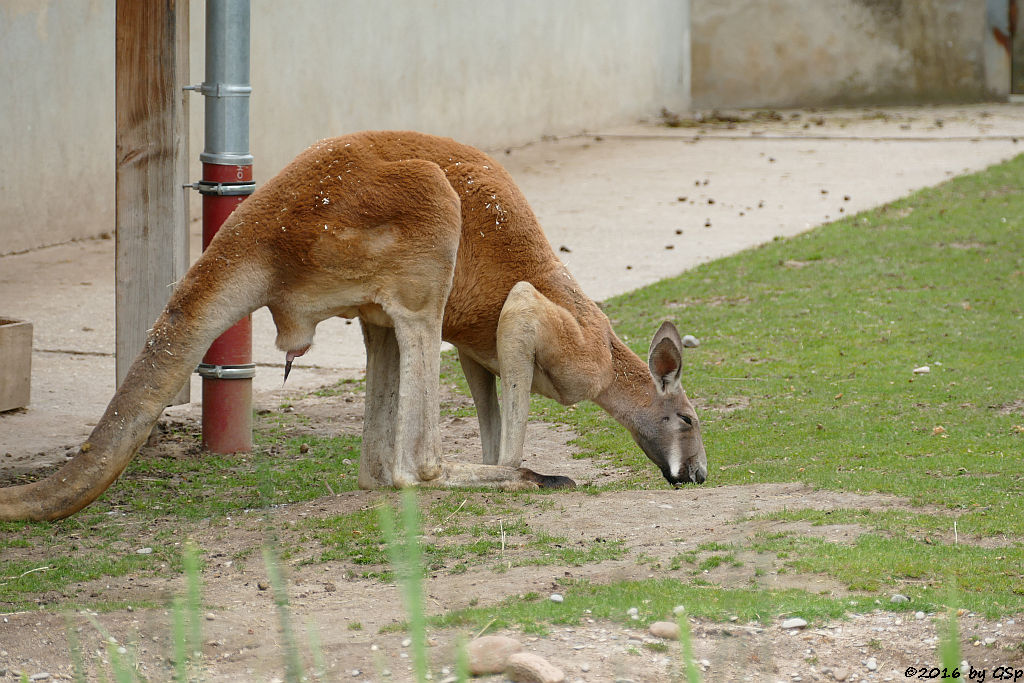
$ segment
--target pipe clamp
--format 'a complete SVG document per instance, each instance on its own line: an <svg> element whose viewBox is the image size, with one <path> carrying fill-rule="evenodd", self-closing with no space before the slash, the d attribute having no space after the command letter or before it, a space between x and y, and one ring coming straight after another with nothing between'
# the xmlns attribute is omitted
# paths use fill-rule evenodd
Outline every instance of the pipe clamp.
<svg viewBox="0 0 1024 683"><path fill-rule="evenodd" d="M209 83L205 82L197 85L188 85L181 88L186 91L195 91L207 97L249 97L252 91L252 87L246 84L214 83Z"/></svg>
<svg viewBox="0 0 1024 683"><path fill-rule="evenodd" d="M255 375L255 364L233 365L216 365L201 363L196 367L196 373L205 379L252 379Z"/></svg>
<svg viewBox="0 0 1024 683"><path fill-rule="evenodd" d="M187 186L196 189L203 195L230 196L247 196L252 194L255 190L256 185L255 182L231 183L225 183L203 180L202 180Z"/></svg>

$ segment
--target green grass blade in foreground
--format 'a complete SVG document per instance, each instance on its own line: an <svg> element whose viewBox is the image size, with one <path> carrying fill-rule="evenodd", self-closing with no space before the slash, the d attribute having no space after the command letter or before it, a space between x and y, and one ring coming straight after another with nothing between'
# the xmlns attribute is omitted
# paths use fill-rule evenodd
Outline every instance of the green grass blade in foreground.
<svg viewBox="0 0 1024 683"><path fill-rule="evenodd" d="M294 631L292 627L286 585L280 569L280 561L275 552L269 547L265 547L263 551L264 562L273 595L283 639L283 647L285 655L285 671L287 683L298 683L304 679L304 672L299 653Z"/></svg>
<svg viewBox="0 0 1024 683"><path fill-rule="evenodd" d="M952 672L959 667L962 660L959 638L958 610L956 596L955 581L950 579L945 621L939 626L940 634L939 652L941 665L947 672ZM966 672L960 672L962 676Z"/></svg>
<svg viewBox="0 0 1024 683"><path fill-rule="evenodd" d="M677 615L677 622L679 626L679 636L681 647L681 654L687 683L700 683L701 679L694 657L692 641L692 636L689 624L689 620L685 609L680 609Z"/></svg>
<svg viewBox="0 0 1024 683"><path fill-rule="evenodd" d="M77 683L83 683L87 680L85 670L82 647L71 613L64 612L63 617L65 625L65 629L72 666L72 672L73 680Z"/></svg>
<svg viewBox="0 0 1024 683"><path fill-rule="evenodd" d="M384 503L379 509L379 524L387 544L392 566L401 587L406 611L408 615L408 626L412 643L413 663L416 680L421 683L427 680L428 669L426 645L426 621L422 589L423 571L419 540L420 525L419 510L415 490L409 488L402 490L401 529L396 529L394 514L390 506Z"/></svg>

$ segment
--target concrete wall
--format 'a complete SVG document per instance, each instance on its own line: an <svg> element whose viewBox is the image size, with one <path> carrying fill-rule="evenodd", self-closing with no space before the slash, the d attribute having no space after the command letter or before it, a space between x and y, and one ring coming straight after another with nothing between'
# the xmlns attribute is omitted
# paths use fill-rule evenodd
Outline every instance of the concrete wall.
<svg viewBox="0 0 1024 683"><path fill-rule="evenodd" d="M657 113L663 107L684 111L689 105L689 0L413 0L367 2L360 0L252 0L252 146L258 183L318 138L369 128L411 128L452 136L488 149L635 119ZM114 133L114 0L0 0L0 166L0 255L113 231ZM202 82L205 1L191 1L192 82ZM202 100L197 94L191 105L191 156L197 160L202 147ZM198 179L198 160L189 180Z"/></svg>
<svg viewBox="0 0 1024 683"><path fill-rule="evenodd" d="M969 101L1005 95L1010 83L1003 56L987 54L986 2L980 0L692 0L693 105L697 108L730 107L774 107L869 103L873 104Z"/></svg>
<svg viewBox="0 0 1024 683"><path fill-rule="evenodd" d="M114 230L114 0L82 1L0 0L0 204L0 254L20 251L45 244L53 244Z"/></svg>

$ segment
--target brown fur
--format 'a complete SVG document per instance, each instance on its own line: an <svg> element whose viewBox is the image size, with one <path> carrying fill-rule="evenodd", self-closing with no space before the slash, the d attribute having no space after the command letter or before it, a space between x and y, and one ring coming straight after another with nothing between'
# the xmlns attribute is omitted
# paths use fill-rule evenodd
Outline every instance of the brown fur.
<svg viewBox="0 0 1024 683"><path fill-rule="evenodd" d="M331 316L360 317L368 352L366 419L359 482L364 487L419 484L524 487L572 483L519 469L531 389L567 404L592 398L625 425L670 481L704 480L707 467L695 413L678 382L682 348L675 327L663 326L654 341L669 340L652 350L651 369L615 336L605 315L584 293L553 252L524 196L504 169L484 153L451 140L410 132L365 132L318 142L307 150L238 207L179 285L94 431L75 459L51 477L30 485L0 489L0 519L52 519L69 515L88 504L116 479L212 341L239 318L266 304L278 328L277 344L281 351L299 353L312 343L316 323ZM480 414L485 465L458 465L440 461L437 397L438 352L441 337L457 346ZM504 379L500 411L493 380L499 373Z"/></svg>

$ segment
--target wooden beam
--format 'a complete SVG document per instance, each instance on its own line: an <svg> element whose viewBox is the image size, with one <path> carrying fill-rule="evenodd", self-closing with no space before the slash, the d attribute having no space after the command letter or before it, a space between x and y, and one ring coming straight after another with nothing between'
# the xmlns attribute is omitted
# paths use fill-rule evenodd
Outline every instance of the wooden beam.
<svg viewBox="0 0 1024 683"><path fill-rule="evenodd" d="M188 0L116 0L115 98L116 102L116 294L116 376L119 385L136 355L143 347L148 330L166 304L173 287L189 265L188 214L188 191L183 188L188 172L188 112L184 88L188 78L189 32ZM189 393L187 384L174 403L188 402Z"/></svg>

